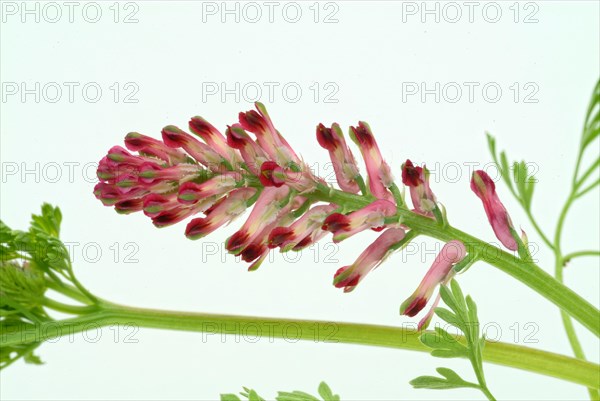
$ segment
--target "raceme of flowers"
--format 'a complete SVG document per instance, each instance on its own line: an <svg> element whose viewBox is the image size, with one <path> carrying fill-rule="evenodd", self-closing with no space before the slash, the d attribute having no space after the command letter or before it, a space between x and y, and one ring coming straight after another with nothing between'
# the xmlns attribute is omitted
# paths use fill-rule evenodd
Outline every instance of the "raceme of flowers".
<svg viewBox="0 0 600 401"><path fill-rule="evenodd" d="M94 194L105 206L113 206L117 212L126 214L141 211L158 227L165 227L190 218L184 234L191 239L199 239L231 222L251 208L246 221L226 242L226 249L250 264L249 270L257 269L272 249L279 248L281 252L302 250L332 233L334 242L339 242L362 231L373 230L381 233L352 264L341 267L334 275L333 284L347 292L352 291L368 273L380 265L390 254L403 246L410 240L409 229L394 218L400 208L405 208L403 197L396 186L389 166L384 159L368 124L363 122L349 128L349 136L358 147L366 167L366 184L339 125L335 123L328 127L320 123L316 129L316 141L329 153L339 188L346 193L361 194L372 202L363 208L349 212L343 203L324 203L312 196L316 191L331 188L320 178L315 176L275 127L264 106L257 102L255 110L239 113L238 122L227 127L224 134L201 117L193 117L189 122L189 133L172 125L162 129L162 141L137 133L129 133L125 139L125 148L118 146L111 148L99 164L97 175L100 181L94 188ZM401 305L401 313L413 317L425 307L437 286L448 282L454 274L453 267L467 256L464 244L454 239L444 246L414 294ZM517 251L518 237L506 210L496 194L494 183L484 171L475 171L472 177L471 188L482 201L489 221L497 237L509 249ZM402 166L402 182L408 188L415 213L443 222L444 216L429 183L429 171L407 160ZM431 309L420 322L419 327L426 327L439 300L439 294Z"/></svg>

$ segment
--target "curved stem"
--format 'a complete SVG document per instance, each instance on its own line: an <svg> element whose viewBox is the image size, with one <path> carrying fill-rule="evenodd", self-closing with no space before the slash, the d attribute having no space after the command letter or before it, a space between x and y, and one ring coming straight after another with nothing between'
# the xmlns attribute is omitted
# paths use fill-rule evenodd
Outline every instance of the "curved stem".
<svg viewBox="0 0 600 401"><path fill-rule="evenodd" d="M565 264L565 259L562 254L561 245L561 239L562 231L567 214L573 202L577 197L576 192L576 188L574 187L571 192L560 213L555 232L554 244L555 262L555 274L556 280L560 283L564 283L563 272ZM572 321L570 316L562 309L560 312L563 325L573 352L576 357L585 361L586 358ZM600 396L598 390L593 388L588 388L588 392L591 400L597 400Z"/></svg>
<svg viewBox="0 0 600 401"><path fill-rule="evenodd" d="M62 294L85 304L90 304L91 300L81 293L78 288L66 283L62 282L60 285L52 281L47 280L46 285L49 289L51 289Z"/></svg>
<svg viewBox="0 0 600 401"><path fill-rule="evenodd" d="M532 214L530 210L526 208L527 209L524 209L526 214L533 226L536 231L543 241L549 248L553 249L555 247L554 246L550 240L541 229Z"/></svg>
<svg viewBox="0 0 600 401"><path fill-rule="evenodd" d="M283 319L243 316L180 312L135 308L110 304L102 304L101 311L84 315L77 318L53 322L46 322L35 326L34 332L28 331L27 335L37 341L43 341L60 335L76 333L87 329L117 324L136 325L140 327L198 332L205 333L203 339L218 335L251 336L272 339L276 338L294 342L301 340L319 343L342 343L367 345L426 352L432 351L419 341L421 333L415 330L397 327L337 322ZM483 359L487 362L524 370L557 378L594 388L600 387L599 366L593 363L565 356L521 346L497 342L486 342L483 353ZM23 332L4 333L0 342L3 347L23 343Z"/></svg>
<svg viewBox="0 0 600 401"><path fill-rule="evenodd" d="M41 304L56 311L72 314L83 314L93 312L98 310L98 308L94 306L83 306L71 305L56 301L49 298L44 298Z"/></svg>
<svg viewBox="0 0 600 401"><path fill-rule="evenodd" d="M584 195L594 189L598 186L600 185L600 178L598 178L595 182L589 185L589 186L577 193L576 198L582 197Z"/></svg>
<svg viewBox="0 0 600 401"><path fill-rule="evenodd" d="M564 262L566 263L573 259L578 257L591 256L596 256L596 257L600 256L600 251L596 250L586 250L582 251L579 251L568 254L563 257Z"/></svg>

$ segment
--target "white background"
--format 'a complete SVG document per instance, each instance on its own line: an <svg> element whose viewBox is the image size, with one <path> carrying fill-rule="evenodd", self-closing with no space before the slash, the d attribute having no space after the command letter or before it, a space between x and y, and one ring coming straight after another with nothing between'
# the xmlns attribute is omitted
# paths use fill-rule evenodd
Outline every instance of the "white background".
<svg viewBox="0 0 600 401"><path fill-rule="evenodd" d="M498 2L503 15L494 24L495 8L476 7L470 23L467 5L457 2L463 16L453 24L456 9L438 2L439 17L422 13L422 3L353 1L321 5L317 24L312 3L299 3L303 16L295 24L293 8L283 15L281 2L269 23L266 6L259 1L263 19L253 24L254 11L238 3L239 15L204 15L202 3L150 1L119 5L118 23L111 3L101 3L101 19L93 24L94 9L80 2L70 23L67 6L58 2L63 17L54 23L55 10L38 3L38 23L35 14L24 14L21 3L3 2L1 37L1 78L3 85L1 127L2 187L0 198L2 220L14 228L26 228L30 215L45 201L61 206L64 214L62 238L78 244L74 256L77 275L95 293L115 302L142 307L395 325L413 320L398 315L398 306L414 289L434 257L435 241L421 241L418 255L397 254L365 280L352 294L344 294L330 284L337 267L351 263L375 235L367 232L341 243L330 261L327 240L320 244L317 264L314 253L304 252L296 263L287 262L279 255L252 274L230 257L203 255L203 241L188 241L183 235L184 223L158 231L143 214L120 216L92 196L94 164L130 130L157 136L167 123L185 127L189 117L200 114L221 128L236 121L238 111L250 109L253 92L225 96L206 94L207 84L224 82L229 89L257 82L276 125L307 162L327 163L327 153L317 145L313 131L317 123L355 124L359 119L370 122L383 152L398 178L400 164L408 157L433 169L432 186L454 225L489 241L495 240L478 199L469 191L469 163L490 163L484 132L492 132L512 159L525 159L539 167L534 211L545 231L551 232L569 187L585 109L599 72L599 7L597 2L538 1L529 5ZM264 397L273 397L278 389L314 392L322 379L346 400L377 399L449 399L482 398L475 390L430 391L412 389L408 381L441 366L452 367L468 379L474 376L467 361L437 360L427 354L361 346L261 340L257 343L225 337L142 329L135 334L138 344L115 342L113 330L105 329L99 342L87 341L82 336L43 345L38 350L46 364L38 367L19 362L1 374L1 399L216 399L222 392L238 392L243 385L256 388ZM489 336L521 344L537 326L531 346L571 355L556 306L494 268L479 263L460 279L461 286L478 302L481 321L490 324ZM499 399L578 400L587 397L584 387L494 365L485 365L490 389ZM562 247L567 251L598 247L598 194L597 190L578 203L569 216ZM582 257L566 269L567 284L598 306L600 301L598 260ZM462 97L452 104L453 91L435 101L434 95L402 97L403 86L423 82L430 88L456 82L463 88ZM531 242L541 242L503 183L498 190L514 221L528 232ZM577 326L588 357L598 363L599 340ZM495 104L484 97L480 88L491 82L500 86L503 94ZM34 95L10 94L11 82L33 88L40 82L39 102ZM80 92L85 83L97 83L103 92L97 103ZM554 259L543 247L536 255L542 267L551 273ZM219 245L242 221L204 240ZM285 98L281 89L287 82L300 87L303 93L295 103L292 89ZM268 99L264 82L279 83L273 99ZM538 90L529 103L524 102L526 82ZM471 103L464 82L479 83ZM136 103L126 103L123 96L138 87ZM65 82L78 82L71 103ZM324 16L334 10L337 22L323 23ZM516 81L522 90L516 102L511 87ZM53 81L64 89L60 98L51 90ZM121 89L117 100L110 88L116 81ZM125 257L134 249L136 263L125 263ZM524 23L523 19L533 12L537 22ZM133 23L123 23L125 16L135 11ZM316 82L321 89L318 98L310 88ZM329 100L323 98L333 87L339 89ZM419 9L415 16L405 12L414 5ZM114 243L121 249L115 264ZM96 262L94 249L103 251Z"/></svg>

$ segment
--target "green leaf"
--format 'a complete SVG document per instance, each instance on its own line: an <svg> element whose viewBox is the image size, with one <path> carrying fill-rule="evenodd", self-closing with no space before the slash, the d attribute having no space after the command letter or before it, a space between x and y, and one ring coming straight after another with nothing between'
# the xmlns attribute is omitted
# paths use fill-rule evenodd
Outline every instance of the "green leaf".
<svg viewBox="0 0 600 401"><path fill-rule="evenodd" d="M33 350L24 354L24 360L25 362L30 364L41 365L44 363L40 358L40 357L34 354L33 351Z"/></svg>
<svg viewBox="0 0 600 401"><path fill-rule="evenodd" d="M454 280L451 280L450 284L452 291L453 297L455 300L456 304L458 307L460 312L465 313L467 312L467 307L463 293L457 281L453 279Z"/></svg>
<svg viewBox="0 0 600 401"><path fill-rule="evenodd" d="M500 170L502 177L504 180L506 184L513 193L514 193L513 184L510 175L510 169L507 157L505 152L503 150L500 154Z"/></svg>
<svg viewBox="0 0 600 401"><path fill-rule="evenodd" d="M458 314L459 309L458 306L455 301L453 295L448 287L444 285L443 285L439 287L440 295L445 304L453 311Z"/></svg>
<svg viewBox="0 0 600 401"><path fill-rule="evenodd" d="M455 327L460 329L461 325L461 323L456 314L455 314L449 310L442 307L437 307L434 311L436 315L442 319L443 320Z"/></svg>
<svg viewBox="0 0 600 401"><path fill-rule="evenodd" d="M301 391L285 392L281 390L275 398L278 401L320 401L318 398L308 393ZM340 396L333 393L329 386L325 382L321 382L318 388L318 392L324 401L340 401ZM241 396L246 398L250 401L264 401L264 399L258 395L256 391L243 386L244 391L240 392ZM241 401L237 395L228 393L226 394L221 394L221 401Z"/></svg>
<svg viewBox="0 0 600 401"><path fill-rule="evenodd" d="M59 208L46 203L42 205L41 215L32 215L31 227L33 230L37 230L54 237L58 238L60 231L60 225L62 221L62 214Z"/></svg>
<svg viewBox="0 0 600 401"><path fill-rule="evenodd" d="M248 394L248 400L251 401L266 401L261 397L259 396L255 390L250 390L250 392Z"/></svg>
<svg viewBox="0 0 600 401"><path fill-rule="evenodd" d="M496 143L495 139L490 133L486 132L486 136L490 153L494 159L495 161L496 159Z"/></svg>
<svg viewBox="0 0 600 401"><path fill-rule="evenodd" d="M433 349L432 354L433 356L446 357L458 357L467 356L467 348L449 333L437 326L435 334L430 332L423 333L420 337L421 342L428 347Z"/></svg>
<svg viewBox="0 0 600 401"><path fill-rule="evenodd" d="M444 389L467 388L479 388L479 385L464 380L454 371L448 368L437 368L436 371L444 377L428 376L421 376L416 378L409 382L414 388L422 388L440 390Z"/></svg>
<svg viewBox="0 0 600 401"><path fill-rule="evenodd" d="M310 394L300 391L295 391L293 392L278 392L278 396L275 399L278 401L321 401L315 397Z"/></svg>
<svg viewBox="0 0 600 401"><path fill-rule="evenodd" d="M241 401L241 399L235 394L220 394L220 400L223 401Z"/></svg>
<svg viewBox="0 0 600 401"><path fill-rule="evenodd" d="M318 392L324 401L338 401L340 400L340 396L333 393L329 386L325 382L321 382L318 388Z"/></svg>

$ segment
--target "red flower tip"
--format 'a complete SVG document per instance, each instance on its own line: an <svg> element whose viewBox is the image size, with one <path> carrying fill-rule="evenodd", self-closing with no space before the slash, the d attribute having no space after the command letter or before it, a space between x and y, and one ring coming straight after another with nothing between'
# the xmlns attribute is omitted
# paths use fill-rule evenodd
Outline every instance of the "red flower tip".
<svg viewBox="0 0 600 401"><path fill-rule="evenodd" d="M124 142L127 148L131 151L138 151L143 148L149 146L158 142L156 139L146 136L136 132L131 132L126 135Z"/></svg>
<svg viewBox="0 0 600 401"><path fill-rule="evenodd" d="M169 147L174 148L178 148L183 146L187 139L186 133L177 127L172 125L170 125L163 128L161 132L164 143Z"/></svg>
<svg viewBox="0 0 600 401"><path fill-rule="evenodd" d="M260 172L259 179L262 185L266 187L272 186L277 187L281 187L285 182L285 174L283 170L276 162L270 161L265 161L261 166Z"/></svg>
<svg viewBox="0 0 600 401"><path fill-rule="evenodd" d="M183 204L194 204L198 202L202 197L202 187L198 184L189 181L184 183L179 187L178 196L178 201Z"/></svg>
<svg viewBox="0 0 600 401"><path fill-rule="evenodd" d="M197 135L203 138L206 136L213 136L216 132L216 128L209 123L201 117L197 116L191 118L189 122L189 127L192 132Z"/></svg>
<svg viewBox="0 0 600 401"><path fill-rule="evenodd" d="M165 210L165 206L170 202L170 198L162 195L152 193L148 195L143 198L143 211L146 216L150 217L154 217L156 216Z"/></svg>
<svg viewBox="0 0 600 401"><path fill-rule="evenodd" d="M290 240L293 235L293 230L288 227L275 227L271 232L268 239L268 248L275 248L287 241Z"/></svg>
<svg viewBox="0 0 600 401"><path fill-rule="evenodd" d="M246 262L251 262L257 259L263 255L267 249L265 245L261 243L253 243L244 248L241 254L242 259Z"/></svg>
<svg viewBox="0 0 600 401"><path fill-rule="evenodd" d="M353 272L348 270L353 266L345 266L338 269L334 275L334 286L337 288L343 288L347 287L349 291L358 285L360 281L360 274L352 274Z"/></svg>
<svg viewBox="0 0 600 401"><path fill-rule="evenodd" d="M470 186L471 186L472 191L476 193L480 198L488 191L495 192L495 184L486 172L482 170L477 170L473 172Z"/></svg>
<svg viewBox="0 0 600 401"><path fill-rule="evenodd" d="M136 199L131 199L118 202L114 205L116 211L121 214L127 214L143 210L143 199L139 198L134 198Z"/></svg>
<svg viewBox="0 0 600 401"><path fill-rule="evenodd" d="M185 234L187 238L194 240L201 238L206 235L209 231L210 225L210 220L207 218L196 218L191 220L186 227Z"/></svg>
<svg viewBox="0 0 600 401"><path fill-rule="evenodd" d="M232 236L227 239L226 244L226 249L230 252L234 253L238 253L249 237L248 233L244 231L236 231Z"/></svg>
<svg viewBox="0 0 600 401"><path fill-rule="evenodd" d="M308 237L305 237L292 248L292 250L297 251L301 250L307 246L313 243L313 238L312 240L311 236L306 236Z"/></svg>
<svg viewBox="0 0 600 401"><path fill-rule="evenodd" d="M242 149L245 145L251 139L245 131L241 127L238 123L228 127L226 131L227 140L227 144L231 147L235 149Z"/></svg>
<svg viewBox="0 0 600 401"><path fill-rule="evenodd" d="M187 215L187 209L179 208L175 208L158 213L156 216L152 217L152 221L155 226L159 228L165 227L179 222L184 219Z"/></svg>
<svg viewBox="0 0 600 401"><path fill-rule="evenodd" d="M416 187L421 184L424 182L421 179L421 175L422 167L415 167L411 161L408 158L402 166L402 180L403 184L412 187Z"/></svg>
<svg viewBox="0 0 600 401"><path fill-rule="evenodd" d="M350 220L347 216L340 213L333 213L326 218L322 226L322 230L333 232L336 232L340 230L349 230Z"/></svg>
<svg viewBox="0 0 600 401"><path fill-rule="evenodd" d="M318 143L325 149L330 151L334 151L338 145L336 139L333 134L332 129L327 127L321 123L317 127L316 134Z"/></svg>
<svg viewBox="0 0 600 401"><path fill-rule="evenodd" d="M254 110L252 110L245 112L239 112L239 122L243 129L249 131L253 133L260 133L265 131L268 129L267 124L263 116Z"/></svg>
<svg viewBox="0 0 600 401"><path fill-rule="evenodd" d="M357 127L350 127L353 140L360 146L365 146L363 147L370 148L377 145L370 128L368 124L365 122L360 121Z"/></svg>
<svg viewBox="0 0 600 401"><path fill-rule="evenodd" d="M413 317L417 315L426 305L428 300L426 298L422 297L418 297L411 302L401 313L406 316Z"/></svg>
<svg viewBox="0 0 600 401"><path fill-rule="evenodd" d="M94 195L106 206L111 206L115 204L119 199L121 195L119 191L112 185L105 183L101 182L96 184L94 188Z"/></svg>
<svg viewBox="0 0 600 401"><path fill-rule="evenodd" d="M113 146L108 152L106 157L111 160L115 162L121 162L128 158L134 157L125 149L120 146Z"/></svg>

